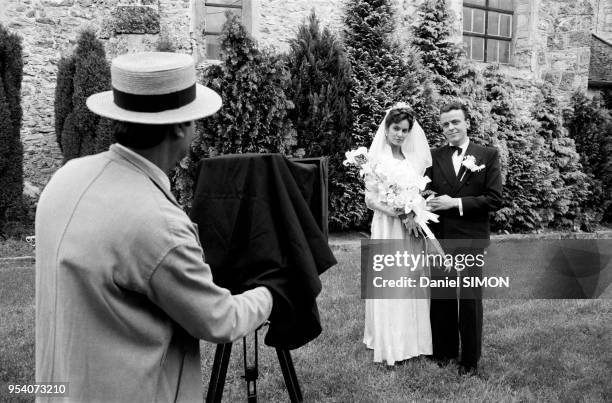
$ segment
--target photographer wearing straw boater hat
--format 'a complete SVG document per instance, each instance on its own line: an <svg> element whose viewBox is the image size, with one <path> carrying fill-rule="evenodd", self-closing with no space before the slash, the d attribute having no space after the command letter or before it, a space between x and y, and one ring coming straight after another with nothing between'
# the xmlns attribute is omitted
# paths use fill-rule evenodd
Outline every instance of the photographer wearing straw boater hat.
<svg viewBox="0 0 612 403"><path fill-rule="evenodd" d="M259 287L236 296L212 283L211 269L204 261L196 229L171 194L167 173L186 153L194 134L194 120L214 114L221 107L221 99L213 90L197 84L193 59L190 55L171 53L141 53L119 56L111 62L112 91L91 95L86 104L94 113L116 120L115 133L117 141L107 152L70 161L54 175L40 197L36 217L36 382L68 382L68 399L78 401L125 401L142 402L202 400L199 339L220 343L230 342L252 331L269 317L273 299L267 288Z"/></svg>

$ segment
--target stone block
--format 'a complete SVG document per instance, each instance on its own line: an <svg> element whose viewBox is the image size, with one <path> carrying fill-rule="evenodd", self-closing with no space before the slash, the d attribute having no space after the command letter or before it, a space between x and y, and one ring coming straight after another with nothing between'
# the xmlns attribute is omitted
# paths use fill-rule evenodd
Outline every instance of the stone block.
<svg viewBox="0 0 612 403"><path fill-rule="evenodd" d="M574 83L576 75L575 73L571 72L563 72L561 76L560 84L559 85L561 89L568 90L574 88Z"/></svg>
<svg viewBox="0 0 612 403"><path fill-rule="evenodd" d="M544 81L548 82L556 86L560 82L561 78L561 72L555 71L546 71L543 76Z"/></svg>
<svg viewBox="0 0 612 403"><path fill-rule="evenodd" d="M41 0L40 4L45 7L69 7L74 5L74 0Z"/></svg>
<svg viewBox="0 0 612 403"><path fill-rule="evenodd" d="M548 50L562 50L566 47L565 46L564 34L554 33L553 34L549 34L547 38L547 46Z"/></svg>
<svg viewBox="0 0 612 403"><path fill-rule="evenodd" d="M117 6L111 13L113 20L113 30L115 34L157 34L160 30L160 18L158 9L148 6Z"/></svg>
<svg viewBox="0 0 612 403"><path fill-rule="evenodd" d="M56 21L52 20L54 19L43 17L39 18L37 18L35 19L36 23L48 25L57 25Z"/></svg>
<svg viewBox="0 0 612 403"><path fill-rule="evenodd" d="M570 31L568 37L568 47L586 47L590 46L590 40L591 36L590 32L586 31Z"/></svg>

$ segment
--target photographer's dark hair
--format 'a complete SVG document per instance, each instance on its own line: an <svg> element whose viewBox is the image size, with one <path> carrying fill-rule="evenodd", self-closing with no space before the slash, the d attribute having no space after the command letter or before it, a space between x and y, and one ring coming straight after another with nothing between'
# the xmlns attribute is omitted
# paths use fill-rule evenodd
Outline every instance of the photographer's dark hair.
<svg viewBox="0 0 612 403"><path fill-rule="evenodd" d="M154 147L160 144L165 138L167 134L173 130L174 124L158 125L143 124L119 121L115 121L113 125L113 131L115 139L118 143L126 147L142 150Z"/></svg>
<svg viewBox="0 0 612 403"><path fill-rule="evenodd" d="M407 108L395 108L390 110L385 120L385 126L388 130L391 124L398 123L402 122L404 120L408 120L409 124L409 130L411 130L414 122L414 118L413 114L411 110Z"/></svg>
<svg viewBox="0 0 612 403"><path fill-rule="evenodd" d="M468 109L466 105L462 103L457 101L452 101L454 102L449 102L444 104L440 109L440 114L449 112L453 110L462 110L464 115L464 118L467 122L469 119L469 113Z"/></svg>

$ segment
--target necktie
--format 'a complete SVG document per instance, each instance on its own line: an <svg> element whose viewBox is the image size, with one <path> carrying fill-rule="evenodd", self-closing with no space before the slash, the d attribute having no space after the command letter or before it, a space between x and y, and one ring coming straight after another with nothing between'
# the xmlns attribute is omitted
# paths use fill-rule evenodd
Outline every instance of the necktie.
<svg viewBox="0 0 612 403"><path fill-rule="evenodd" d="M453 155L456 150L458 156L461 155L462 151L461 147L457 146L453 146L451 145L450 147L453 151Z"/></svg>

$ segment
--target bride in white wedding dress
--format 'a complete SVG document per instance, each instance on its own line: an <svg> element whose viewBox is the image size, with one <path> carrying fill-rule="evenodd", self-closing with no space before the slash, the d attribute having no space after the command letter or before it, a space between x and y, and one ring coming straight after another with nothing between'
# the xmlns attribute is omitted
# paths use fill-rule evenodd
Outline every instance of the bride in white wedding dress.
<svg viewBox="0 0 612 403"><path fill-rule="evenodd" d="M417 299L412 289L405 289L405 299L366 299L365 308L365 321L364 342L368 348L374 350L374 362L385 362L389 365L421 355L432 355L432 342L430 320L430 300L426 298ZM381 123L368 152L368 158L373 161L392 158L404 161L422 176L431 163L431 153L424 133L409 107L398 104L389 110ZM366 190L366 205L374 211L371 227L371 239L383 240L398 239L405 240L408 253L420 254L424 247L425 239L420 234L417 238L417 226L411 216L399 216L397 212L387 206L377 202L373 194Z"/></svg>

